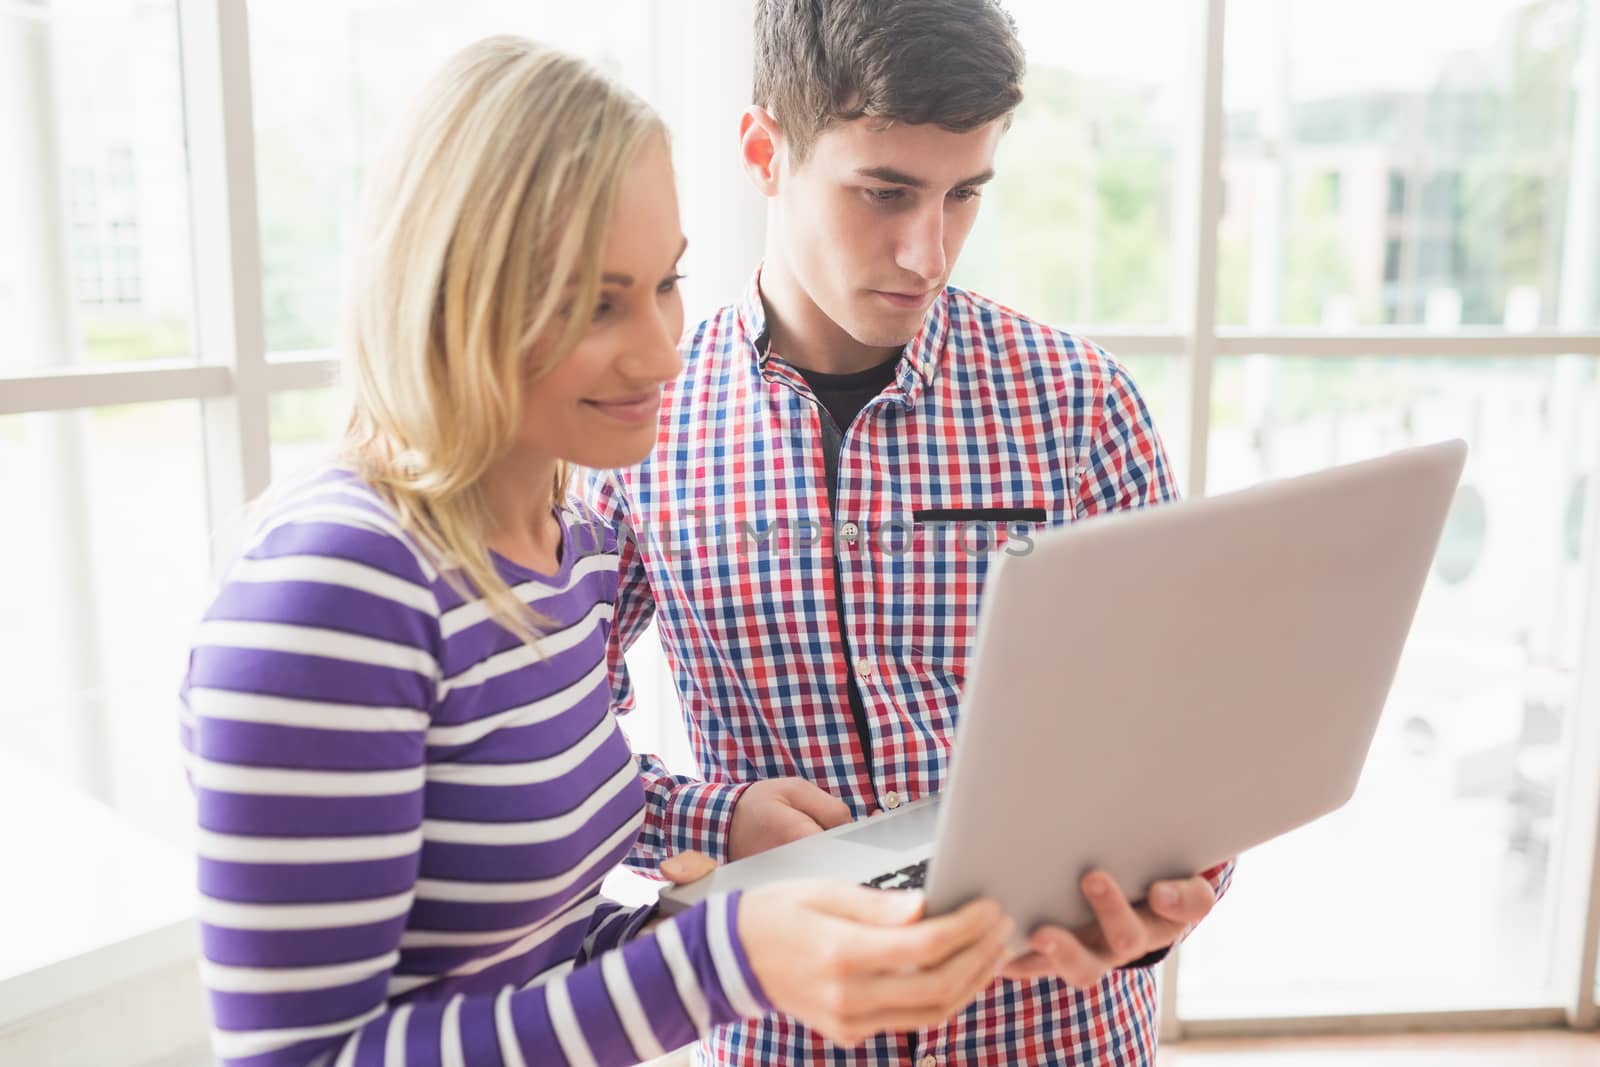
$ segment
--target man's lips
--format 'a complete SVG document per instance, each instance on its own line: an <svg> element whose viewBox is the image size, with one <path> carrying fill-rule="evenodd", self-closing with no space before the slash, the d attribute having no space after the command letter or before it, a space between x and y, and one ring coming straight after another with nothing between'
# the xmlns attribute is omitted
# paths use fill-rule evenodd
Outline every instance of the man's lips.
<svg viewBox="0 0 1600 1067"><path fill-rule="evenodd" d="M872 292L893 306L904 309L913 309L921 306L926 303L931 294L931 290L912 293L878 290L873 290Z"/></svg>

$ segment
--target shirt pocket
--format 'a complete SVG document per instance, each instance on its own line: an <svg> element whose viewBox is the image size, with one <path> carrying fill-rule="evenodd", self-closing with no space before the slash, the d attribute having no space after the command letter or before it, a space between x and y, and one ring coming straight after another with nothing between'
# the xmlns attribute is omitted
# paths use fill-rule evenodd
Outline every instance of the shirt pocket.
<svg viewBox="0 0 1600 1067"><path fill-rule="evenodd" d="M903 553L899 559L897 588L909 617L903 638L907 653L917 662L941 672L957 684L963 679L975 634L986 576L998 553L1026 551L1026 535L1043 527L1048 520L1047 509L1040 507L973 506L969 507L913 509Z"/></svg>

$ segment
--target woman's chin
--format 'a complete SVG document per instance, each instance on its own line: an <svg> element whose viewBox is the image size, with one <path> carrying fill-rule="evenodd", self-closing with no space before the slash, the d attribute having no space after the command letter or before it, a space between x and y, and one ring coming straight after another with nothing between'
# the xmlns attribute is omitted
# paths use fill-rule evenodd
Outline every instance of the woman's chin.
<svg viewBox="0 0 1600 1067"><path fill-rule="evenodd" d="M648 456L656 440L654 425L629 432L613 432L602 435L594 435L585 440L580 447L564 457L568 462L596 470L623 468L635 466Z"/></svg>

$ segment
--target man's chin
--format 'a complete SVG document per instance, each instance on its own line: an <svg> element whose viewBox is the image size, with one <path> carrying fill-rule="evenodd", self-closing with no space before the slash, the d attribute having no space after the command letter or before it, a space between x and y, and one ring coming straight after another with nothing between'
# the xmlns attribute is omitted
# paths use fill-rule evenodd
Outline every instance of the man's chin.
<svg viewBox="0 0 1600 1067"><path fill-rule="evenodd" d="M902 347L911 341L920 331L927 312L906 312L889 318L882 316L863 316L846 331L861 345L876 348L895 348Z"/></svg>

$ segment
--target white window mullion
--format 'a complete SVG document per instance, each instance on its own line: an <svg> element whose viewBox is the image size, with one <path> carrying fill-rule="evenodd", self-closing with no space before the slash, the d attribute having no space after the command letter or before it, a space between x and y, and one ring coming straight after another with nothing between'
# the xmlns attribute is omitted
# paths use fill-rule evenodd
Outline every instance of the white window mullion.
<svg viewBox="0 0 1600 1067"><path fill-rule="evenodd" d="M1555 978L1565 986L1567 1023L1574 1028L1592 1029L1600 1025L1600 1008L1597 1004L1597 944L1600 940L1600 483L1600 455L1589 457L1586 545L1588 592L1583 616L1585 632L1578 668L1578 690L1568 727L1569 756L1566 794L1554 814L1554 825L1564 826L1555 881ZM1561 328L1571 331L1595 328L1600 299L1594 290L1600 277L1600 0L1587 0L1584 23L1584 53L1577 66L1576 101L1559 308Z"/></svg>
<svg viewBox="0 0 1600 1067"><path fill-rule="evenodd" d="M194 259L197 351L201 362L229 366L233 375L233 394L203 400L207 489L213 544L226 551L217 532L230 529L246 503L266 489L270 479L269 395L266 369L247 15L244 0L182 0L179 9Z"/></svg>
<svg viewBox="0 0 1600 1067"><path fill-rule="evenodd" d="M652 3L654 98L673 131L673 151L680 164L678 190L683 227L691 242L685 261L689 278L684 282L685 306L690 322L740 298L765 247L766 202L750 184L735 149L739 117L749 99L754 50L754 30L748 0L707 0L681 8Z"/></svg>
<svg viewBox="0 0 1600 1067"><path fill-rule="evenodd" d="M1206 488L1212 378L1217 350L1216 312L1218 277L1218 228L1222 205L1222 154L1225 125L1222 93L1226 0L1206 0L1201 31L1197 36L1204 53L1196 81L1198 143L1189 160L1188 173L1179 178L1198 191L1184 220L1188 229L1181 243L1186 253L1186 305L1183 326L1187 335L1188 359L1189 469L1188 494L1192 497L1204 496Z"/></svg>
<svg viewBox="0 0 1600 1067"><path fill-rule="evenodd" d="M1178 242L1184 253L1178 284L1184 286L1181 321L1186 332L1187 363L1189 459L1188 495L1195 498L1205 494L1210 416L1210 395L1217 344L1216 321L1218 254L1218 228L1222 204L1221 158L1224 121L1222 93L1226 10L1226 0L1207 0L1199 14L1199 33L1194 35L1198 50L1194 84L1198 110L1198 140L1192 145L1178 179L1184 189L1195 190L1180 217L1185 228ZM1159 1032L1163 1040L1180 1040L1184 1029L1177 1005L1181 952L1181 945L1170 952L1160 972Z"/></svg>

